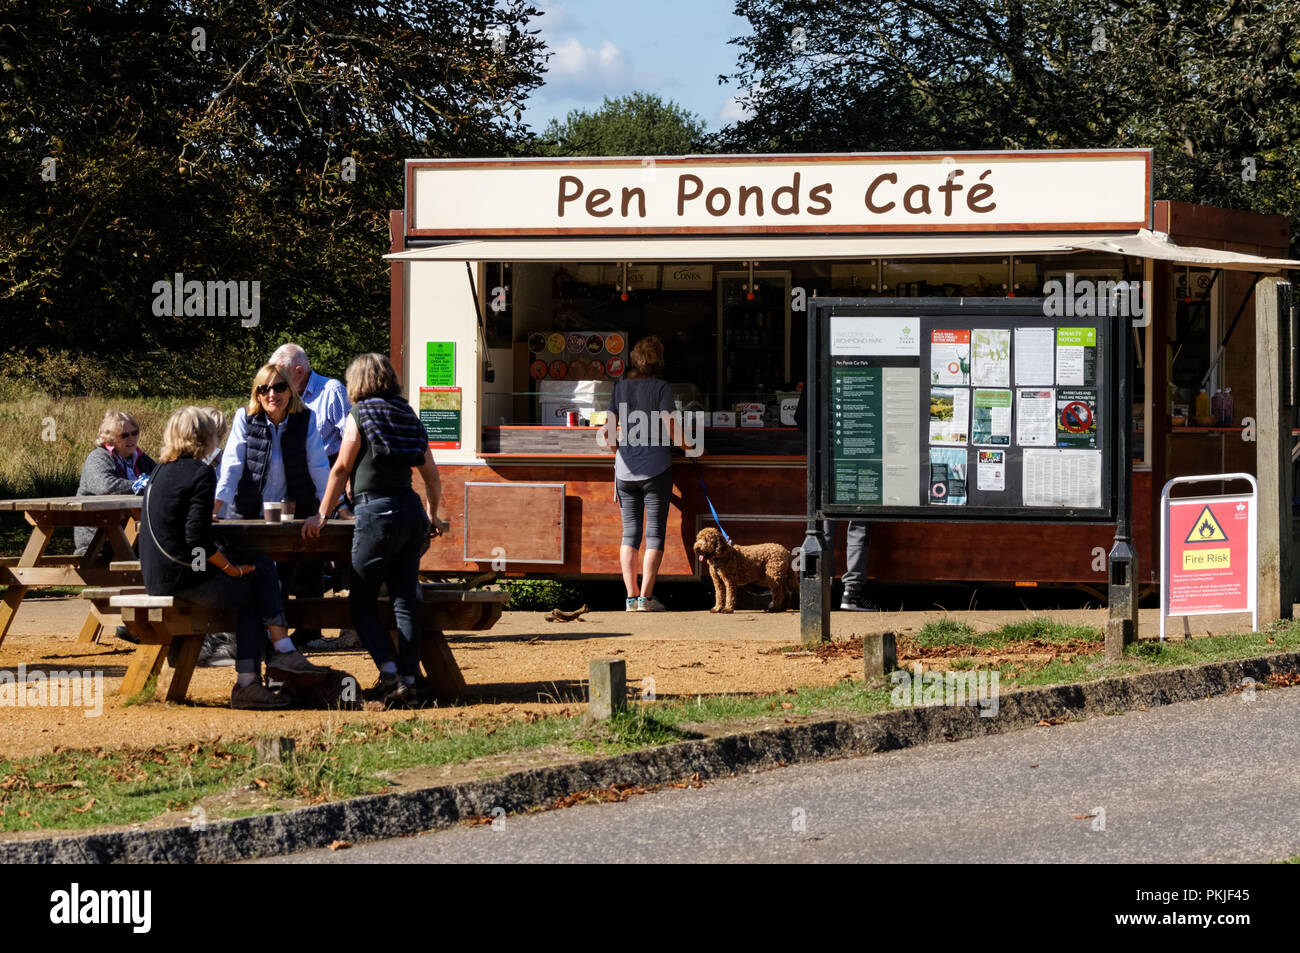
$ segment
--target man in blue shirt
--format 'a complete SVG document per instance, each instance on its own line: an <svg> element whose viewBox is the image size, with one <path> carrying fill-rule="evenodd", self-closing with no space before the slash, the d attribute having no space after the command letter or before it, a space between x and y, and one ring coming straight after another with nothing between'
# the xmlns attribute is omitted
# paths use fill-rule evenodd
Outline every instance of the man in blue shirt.
<svg viewBox="0 0 1300 953"><path fill-rule="evenodd" d="M327 456L332 467L338 454L345 422L350 409L345 386L341 381L326 377L312 370L306 352L298 344L288 343L279 347L268 361L283 368L305 404L313 411Z"/></svg>
<svg viewBox="0 0 1300 953"><path fill-rule="evenodd" d="M350 408L345 385L339 380L326 377L312 370L306 351L296 343L286 343L277 348L268 362L285 369L294 388L314 415L330 466L334 464L338 455L344 427ZM311 630L303 629L294 633L293 640L300 647L339 649L359 646L359 642L354 646L355 633L345 629L338 640L323 640L319 629ZM305 596L320 596L325 592L324 567L319 563L303 563L297 577L294 594ZM337 570L332 575L336 577L342 574Z"/></svg>

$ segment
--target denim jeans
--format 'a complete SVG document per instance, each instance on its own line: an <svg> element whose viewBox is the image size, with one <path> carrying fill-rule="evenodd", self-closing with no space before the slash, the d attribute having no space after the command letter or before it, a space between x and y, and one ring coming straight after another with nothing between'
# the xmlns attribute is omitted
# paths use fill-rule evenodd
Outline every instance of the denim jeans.
<svg viewBox="0 0 1300 953"><path fill-rule="evenodd" d="M214 570L210 576L197 586L176 592L177 598L196 605L219 608L238 608L236 634L236 671L242 673L257 673L262 651L264 626L286 624L281 597L280 581L274 564L269 557L263 555L239 561L256 566L255 571L242 577L231 577Z"/></svg>
<svg viewBox="0 0 1300 953"><path fill-rule="evenodd" d="M419 668L420 601L418 591L419 559L429 546L430 524L419 496L413 491L401 491L388 495L368 494L353 507L356 518L352 548L353 579L349 597L354 626L361 640L378 667L394 660L402 676L417 676ZM380 587L386 585L400 637L398 658L394 659L390 640L379 615L378 602Z"/></svg>

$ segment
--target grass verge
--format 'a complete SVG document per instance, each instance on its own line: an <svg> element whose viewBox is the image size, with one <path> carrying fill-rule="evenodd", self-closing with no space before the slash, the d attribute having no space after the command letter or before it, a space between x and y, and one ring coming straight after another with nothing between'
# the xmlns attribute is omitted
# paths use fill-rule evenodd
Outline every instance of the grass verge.
<svg viewBox="0 0 1300 953"><path fill-rule="evenodd" d="M521 720L448 724L413 718L377 724L346 723L298 740L294 757L281 765L258 765L253 741L165 746L142 750L60 751L33 758L0 761L0 832L73 829L144 822L171 813L177 822L199 805L211 820L384 791L392 783L392 771L483 762L484 775L501 771L500 764L485 760L504 755L606 756L766 724L817 717L868 714L891 708L890 689L845 679L831 685L806 687L778 695L715 695L644 702L604 723L589 723L581 713L542 717L527 712ZM1032 620L982 634L935 628L914 641L928 648L941 648L938 632L960 637L973 654L924 659L928 668L999 670L1003 689L1089 681L1126 674L1300 650L1300 622L1278 625L1261 633L1132 646L1122 662L1105 663L1098 631ZM981 658L981 651L1023 643L1050 644L1055 640L1063 649L1043 663ZM1095 643L1098 651L1074 651L1075 645Z"/></svg>

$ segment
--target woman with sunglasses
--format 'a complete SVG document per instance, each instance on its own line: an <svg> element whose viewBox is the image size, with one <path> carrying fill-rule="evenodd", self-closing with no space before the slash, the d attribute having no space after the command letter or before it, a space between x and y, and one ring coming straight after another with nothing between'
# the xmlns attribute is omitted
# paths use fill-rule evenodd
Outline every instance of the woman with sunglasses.
<svg viewBox="0 0 1300 953"><path fill-rule="evenodd" d="M294 390L283 368L267 363L254 376L249 402L242 413L237 411L220 462L213 516L248 519L262 519L264 503L293 502L298 519L315 512L324 494L330 467L313 413ZM287 598L293 590L296 563L281 563L279 571L283 594Z"/></svg>
<svg viewBox="0 0 1300 953"><path fill-rule="evenodd" d="M130 494L136 492L135 485L141 478L151 474L156 465L154 460L137 447L140 429L137 419L123 411L111 409L106 412L100 425L95 447L91 452L83 465L77 496ZM74 531L75 555L84 555L93 540L96 531L94 527L76 527Z"/></svg>

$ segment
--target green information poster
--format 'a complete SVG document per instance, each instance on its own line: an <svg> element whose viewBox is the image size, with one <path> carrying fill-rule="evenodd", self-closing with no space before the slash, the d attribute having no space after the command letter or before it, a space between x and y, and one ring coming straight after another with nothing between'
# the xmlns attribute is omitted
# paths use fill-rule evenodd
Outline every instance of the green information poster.
<svg viewBox="0 0 1300 953"><path fill-rule="evenodd" d="M455 342L431 342L426 343L426 384L431 387L450 387L455 385Z"/></svg>
<svg viewBox="0 0 1300 953"><path fill-rule="evenodd" d="M831 430L833 445L833 501L840 503L880 504L882 499L883 458L882 426L882 368L865 366L864 361L847 358L834 358L831 373Z"/></svg>
<svg viewBox="0 0 1300 953"><path fill-rule="evenodd" d="M461 428L461 389L457 387L442 387L431 386L420 388L418 415L426 431L430 447L436 449L459 449Z"/></svg>

